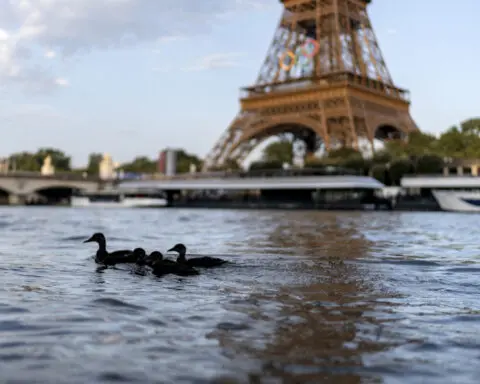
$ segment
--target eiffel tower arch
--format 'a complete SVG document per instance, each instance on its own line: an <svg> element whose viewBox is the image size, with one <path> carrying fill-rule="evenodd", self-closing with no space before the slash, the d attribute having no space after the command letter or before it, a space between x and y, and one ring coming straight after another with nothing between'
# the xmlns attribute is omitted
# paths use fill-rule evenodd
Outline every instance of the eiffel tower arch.
<svg viewBox="0 0 480 384"><path fill-rule="evenodd" d="M366 10L372 0L281 0L284 10L255 84L242 89L240 100L240 111L208 155L204 165L205 170L223 165L228 160L242 161L263 141L272 136L289 133L296 139L304 142L307 154L313 154L322 144L326 151L339 146L343 146L358 149L360 139L367 139L372 148L374 140L403 139L410 132L419 131L409 112L410 103L408 91L395 86L384 60Z"/></svg>

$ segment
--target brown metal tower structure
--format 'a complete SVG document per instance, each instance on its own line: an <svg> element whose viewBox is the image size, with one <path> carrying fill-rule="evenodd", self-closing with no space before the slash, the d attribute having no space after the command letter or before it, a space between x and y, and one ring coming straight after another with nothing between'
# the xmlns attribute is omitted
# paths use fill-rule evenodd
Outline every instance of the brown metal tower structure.
<svg viewBox="0 0 480 384"><path fill-rule="evenodd" d="M243 161L260 142L274 135L289 133L304 144L306 154L313 154L323 144L326 151L341 146L358 148L360 138L368 139L373 149L373 140L402 139L407 133L419 130L409 112L409 92L394 85L378 44L366 9L371 0L280 0L284 7L283 14L256 82L254 86L244 88L240 98L241 110L206 158L204 170L223 165L228 159Z"/></svg>

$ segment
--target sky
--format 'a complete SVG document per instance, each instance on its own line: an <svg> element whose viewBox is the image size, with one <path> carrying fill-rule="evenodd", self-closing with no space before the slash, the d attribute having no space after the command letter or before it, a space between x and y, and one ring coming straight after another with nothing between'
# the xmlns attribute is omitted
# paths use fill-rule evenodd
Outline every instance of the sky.
<svg viewBox="0 0 480 384"><path fill-rule="evenodd" d="M253 84L266 54L282 11L279 1L269 0L1 0L0 8L0 157L19 151L35 151L40 147L56 147L70 155L74 166L85 165L90 152L110 153L117 162L126 162L141 154L155 158L164 147L179 147L204 157L239 111L239 88ZM479 0L459 0L455 3L435 0L374 0L369 8L369 13L386 62L395 83L411 92L413 117L423 132L438 133L465 119L480 115L480 78L478 74L480 61L478 17L480 4Z"/></svg>

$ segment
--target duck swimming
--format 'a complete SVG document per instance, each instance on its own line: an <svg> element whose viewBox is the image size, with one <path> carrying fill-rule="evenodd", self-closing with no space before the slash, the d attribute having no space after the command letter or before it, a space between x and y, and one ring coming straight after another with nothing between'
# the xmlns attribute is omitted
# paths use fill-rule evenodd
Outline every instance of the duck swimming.
<svg viewBox="0 0 480 384"><path fill-rule="evenodd" d="M175 274L181 276L197 275L200 273L193 268L183 264L179 264L174 261L163 258L163 254L158 251L154 251L149 255L147 257L145 250L142 248L136 248L133 252L137 257L136 264L140 266L148 266L152 269L152 273L158 276L162 276L168 274Z"/></svg>
<svg viewBox="0 0 480 384"><path fill-rule="evenodd" d="M166 252L176 252L180 255L177 258L177 263L187 265L191 267L214 267L222 265L228 262L227 261L219 258L209 257L208 256L189 259L186 259L186 254L187 250L184 244L178 243Z"/></svg>
<svg viewBox="0 0 480 384"><path fill-rule="evenodd" d="M136 262L137 256L130 250L120 250L112 252L108 252L106 248L106 240L105 236L101 233L96 233L82 243L95 242L98 244L98 249L95 256L95 262L99 264L110 265L114 265L120 263L131 263Z"/></svg>
<svg viewBox="0 0 480 384"><path fill-rule="evenodd" d="M147 256L146 251L142 248L136 248L133 250L133 254L136 255L136 259L135 263L140 266L151 266L152 262L157 258L155 257L152 258L152 255Z"/></svg>
<svg viewBox="0 0 480 384"><path fill-rule="evenodd" d="M191 266L163 258L163 254L157 251L153 251L149 257L155 256L155 258L150 266L151 266L153 275L161 276L167 274L174 274L180 276L186 276L199 275L199 272Z"/></svg>

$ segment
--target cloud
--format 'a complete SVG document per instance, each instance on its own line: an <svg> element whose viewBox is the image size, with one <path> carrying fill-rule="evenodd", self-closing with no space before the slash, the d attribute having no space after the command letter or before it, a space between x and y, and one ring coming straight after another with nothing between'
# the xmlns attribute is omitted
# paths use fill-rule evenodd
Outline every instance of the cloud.
<svg viewBox="0 0 480 384"><path fill-rule="evenodd" d="M238 58L244 55L244 53L238 52L233 52L229 53L217 53L204 56L200 58L192 65L183 69L186 71L201 71L213 69L225 68L236 67L240 65Z"/></svg>
<svg viewBox="0 0 480 384"><path fill-rule="evenodd" d="M69 79L61 78L56 78L55 80L55 84L59 86L64 87L69 86L70 84L68 80Z"/></svg>
<svg viewBox="0 0 480 384"><path fill-rule="evenodd" d="M51 59L55 58L56 56L56 55L55 51L50 51L52 50L48 51L45 53L45 57Z"/></svg>
<svg viewBox="0 0 480 384"><path fill-rule="evenodd" d="M269 4L270 0L76 0L5 0L0 2L0 84L19 84L25 87L40 90L61 85L52 70L45 62L46 58L52 59L56 56L68 56L88 53L93 50L103 50L115 48L123 48L139 44L192 36L209 32L214 24L224 15L244 10L258 9ZM38 55L39 47L42 53Z"/></svg>

